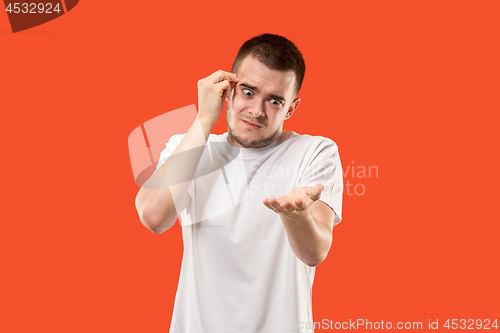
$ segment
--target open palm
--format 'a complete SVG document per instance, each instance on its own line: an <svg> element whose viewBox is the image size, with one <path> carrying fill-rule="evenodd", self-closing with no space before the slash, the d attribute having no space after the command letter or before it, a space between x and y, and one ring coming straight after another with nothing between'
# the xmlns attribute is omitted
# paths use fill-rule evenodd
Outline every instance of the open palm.
<svg viewBox="0 0 500 333"><path fill-rule="evenodd" d="M315 201L319 199L324 188L323 184L318 184L313 187L303 187L295 189L287 194L277 199L273 197L264 199L263 202L265 206L274 211L285 216L292 216L301 214L309 208Z"/></svg>

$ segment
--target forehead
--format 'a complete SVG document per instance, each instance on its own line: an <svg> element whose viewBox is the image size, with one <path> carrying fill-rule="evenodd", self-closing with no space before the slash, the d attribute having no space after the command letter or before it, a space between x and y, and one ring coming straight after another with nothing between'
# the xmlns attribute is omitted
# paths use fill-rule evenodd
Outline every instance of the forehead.
<svg viewBox="0 0 500 333"><path fill-rule="evenodd" d="M265 90L269 92L284 95L288 98L292 98L287 95L293 94L293 92L295 81L295 73L292 71L280 71L271 69L262 63L252 55L249 55L243 59L239 67L237 74L240 79L240 83L246 83L255 86L261 90Z"/></svg>

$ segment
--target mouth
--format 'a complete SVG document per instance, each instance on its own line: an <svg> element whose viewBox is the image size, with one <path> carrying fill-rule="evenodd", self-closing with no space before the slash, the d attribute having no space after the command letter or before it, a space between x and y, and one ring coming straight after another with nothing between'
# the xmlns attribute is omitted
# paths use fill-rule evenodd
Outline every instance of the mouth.
<svg viewBox="0 0 500 333"><path fill-rule="evenodd" d="M245 125L249 128L254 129L258 129L262 127L262 126L245 120L242 120Z"/></svg>

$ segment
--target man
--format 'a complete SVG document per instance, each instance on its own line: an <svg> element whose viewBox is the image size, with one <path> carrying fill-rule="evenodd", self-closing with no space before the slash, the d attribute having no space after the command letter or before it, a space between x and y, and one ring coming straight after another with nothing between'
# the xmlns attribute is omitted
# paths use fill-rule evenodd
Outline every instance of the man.
<svg viewBox="0 0 500 333"><path fill-rule="evenodd" d="M333 226L340 222L342 202L342 171L337 146L332 140L320 136L301 135L283 130L283 122L294 114L300 103L298 95L305 72L305 65L301 53L291 41L278 35L263 34L249 40L240 48L230 73L220 70L198 81L198 116L186 134L172 136L161 154L156 171L140 190L136 199L136 206L142 223L154 233L161 233L171 227L181 214L184 254L170 332L312 332L312 285L316 266L325 259L331 246ZM228 101L226 113L228 131L221 135L210 134L221 113L224 101Z"/></svg>

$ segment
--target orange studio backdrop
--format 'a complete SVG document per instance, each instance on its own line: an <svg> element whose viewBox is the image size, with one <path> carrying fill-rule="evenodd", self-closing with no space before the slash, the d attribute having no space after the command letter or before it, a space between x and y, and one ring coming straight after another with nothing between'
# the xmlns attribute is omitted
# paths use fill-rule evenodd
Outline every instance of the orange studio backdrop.
<svg viewBox="0 0 500 333"><path fill-rule="evenodd" d="M177 226L158 236L141 225L134 204L137 190L129 156L127 138L133 130L152 118L197 103L197 81L218 69L229 70L238 49L245 40L264 32L280 34L296 43L306 60L306 74L300 95L302 102L295 115L284 123L286 131L330 137L338 144L344 173L343 222L334 228L334 242L327 259L317 267L313 290L313 314L317 332L341 329L355 322L359 329L385 329L420 324L422 329L459 330L466 328L498 330L499 304L498 188L500 85L500 1L323 1L309 2L267 1L240 2L178 1L137 2L83 0L68 9L68 0L62 14L41 24L15 33L5 0L0 15L0 65L2 181L2 220L0 236L0 332L168 332L182 257L181 228ZM226 132L224 114L213 132Z"/></svg>

